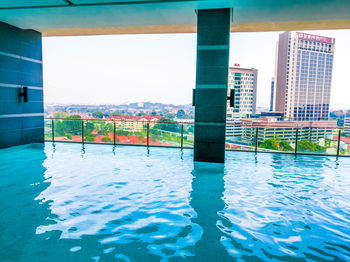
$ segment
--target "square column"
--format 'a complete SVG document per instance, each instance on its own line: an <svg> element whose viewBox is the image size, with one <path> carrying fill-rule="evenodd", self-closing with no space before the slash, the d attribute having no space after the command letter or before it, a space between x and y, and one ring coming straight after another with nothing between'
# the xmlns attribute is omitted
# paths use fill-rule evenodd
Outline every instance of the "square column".
<svg viewBox="0 0 350 262"><path fill-rule="evenodd" d="M213 9L211 10L198 10L197 33L197 57L196 80L196 87L193 98L195 107L195 124L194 159L196 161L224 163L225 154L225 140L226 118L227 96L228 75L229 65L229 47L230 31L231 9Z"/></svg>
<svg viewBox="0 0 350 262"><path fill-rule="evenodd" d="M44 142L44 119L43 96L42 56L42 44L41 33L31 30L25 30L0 22L0 148L8 147L27 143L40 142Z"/></svg>

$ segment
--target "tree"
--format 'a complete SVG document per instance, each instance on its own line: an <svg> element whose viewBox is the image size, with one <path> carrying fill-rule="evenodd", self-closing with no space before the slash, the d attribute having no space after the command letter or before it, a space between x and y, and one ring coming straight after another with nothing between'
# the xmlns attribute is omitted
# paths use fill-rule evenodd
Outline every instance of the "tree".
<svg viewBox="0 0 350 262"><path fill-rule="evenodd" d="M281 150L286 151L293 151L293 147L291 146L290 145L288 142L284 141L280 141L279 146Z"/></svg>
<svg viewBox="0 0 350 262"><path fill-rule="evenodd" d="M94 142L95 141L95 137L91 136L86 136L84 139L84 141L90 142Z"/></svg>
<svg viewBox="0 0 350 262"><path fill-rule="evenodd" d="M326 149L325 148L321 146L311 142L307 140L303 140L299 142L297 147L299 152L317 152L322 153L326 151Z"/></svg>
<svg viewBox="0 0 350 262"><path fill-rule="evenodd" d="M71 140L72 140L72 135L70 134L66 134L66 137Z"/></svg>
<svg viewBox="0 0 350 262"><path fill-rule="evenodd" d="M162 117L157 123L157 124L154 125L154 129L158 129L173 132L179 132L180 130L180 125L176 122L175 121L170 119L166 117Z"/></svg>
<svg viewBox="0 0 350 262"><path fill-rule="evenodd" d="M112 139L110 137L106 136L102 138L102 141L107 142L112 142Z"/></svg>
<svg viewBox="0 0 350 262"><path fill-rule="evenodd" d="M186 115L184 110L183 109L179 109L181 110L178 110L176 114L177 118L183 119L183 117L184 119Z"/></svg>
<svg viewBox="0 0 350 262"><path fill-rule="evenodd" d="M116 133L117 135L122 136L129 136L133 133L132 132L124 130L117 130Z"/></svg>
<svg viewBox="0 0 350 262"><path fill-rule="evenodd" d="M90 135L91 135L93 130L95 129L95 125L94 125L93 121L88 121L85 123L85 127L84 129L85 135L89 136Z"/></svg>
<svg viewBox="0 0 350 262"><path fill-rule="evenodd" d="M81 134L82 128L82 123L81 116L79 115L71 115L66 118L70 120L64 120L63 122L65 125L65 133L69 133L74 135L78 135Z"/></svg>
<svg viewBox="0 0 350 262"><path fill-rule="evenodd" d="M101 111L99 111L92 113L92 115L95 119L96 118L102 119L104 115Z"/></svg>
<svg viewBox="0 0 350 262"><path fill-rule="evenodd" d="M278 150L279 149L275 139L273 138L268 138L270 139L266 139L260 146L260 148L270 149L274 150Z"/></svg>
<svg viewBox="0 0 350 262"><path fill-rule="evenodd" d="M55 136L64 136L66 131L66 125L64 121L56 120L54 122L54 126Z"/></svg>
<svg viewBox="0 0 350 262"><path fill-rule="evenodd" d="M100 134L106 134L112 132L113 132L114 128L113 124L111 123L105 122L101 122L97 125L96 126L97 132Z"/></svg>
<svg viewBox="0 0 350 262"><path fill-rule="evenodd" d="M170 113L166 113L165 116L166 118L173 119L174 117L174 115Z"/></svg>
<svg viewBox="0 0 350 262"><path fill-rule="evenodd" d="M282 141L278 135L277 135L272 138L266 139L260 146L260 148L264 148L268 149L284 151L293 151L293 147L287 142L286 141Z"/></svg>
<svg viewBox="0 0 350 262"><path fill-rule="evenodd" d="M144 136L141 134L140 133L137 137L137 138L139 141L143 141L144 140Z"/></svg>

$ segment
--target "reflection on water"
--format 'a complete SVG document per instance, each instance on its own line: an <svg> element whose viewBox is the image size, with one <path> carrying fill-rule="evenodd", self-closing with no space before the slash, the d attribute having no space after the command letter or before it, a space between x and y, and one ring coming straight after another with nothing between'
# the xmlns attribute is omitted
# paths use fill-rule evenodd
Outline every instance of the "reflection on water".
<svg viewBox="0 0 350 262"><path fill-rule="evenodd" d="M48 144L44 147L35 144L0 150L0 261L267 261L271 260L284 261L350 261L350 159L340 159L335 162L333 158L266 154L257 155L230 151L226 164L192 163L192 150L132 147L113 147L106 145Z"/></svg>
<svg viewBox="0 0 350 262"><path fill-rule="evenodd" d="M11 261L17 261L19 257L24 261L29 252L37 252L32 249L31 243L39 243L41 239L36 236L36 226L45 225L52 223L49 218L51 215L49 206L49 202L43 202L37 198L39 194L50 186L50 182L44 178L43 174L45 173L46 169L43 165L46 155L43 150L43 146L37 145L31 145L22 150L18 150L14 148L5 149L0 151L0 242L0 260Z"/></svg>
<svg viewBox="0 0 350 262"><path fill-rule="evenodd" d="M225 204L222 198L224 190L224 164L204 163L199 162L194 164L191 198L190 204L195 211L197 215L192 221L200 226L202 230L202 235L200 240L196 243L195 247L196 261L232 261L232 260L221 243L223 235L219 227L222 222L222 219L219 213L224 209Z"/></svg>

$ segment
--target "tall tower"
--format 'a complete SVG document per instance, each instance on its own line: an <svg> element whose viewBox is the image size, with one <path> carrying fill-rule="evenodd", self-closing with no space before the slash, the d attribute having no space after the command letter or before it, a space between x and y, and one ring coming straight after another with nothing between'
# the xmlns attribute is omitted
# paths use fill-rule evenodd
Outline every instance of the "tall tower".
<svg viewBox="0 0 350 262"><path fill-rule="evenodd" d="M283 112L286 119L295 120L328 120L329 114L330 95L333 64L334 48L335 39L326 37L296 32L285 32L279 35L279 40L277 44L277 48L275 84L274 110L278 112Z"/></svg>
<svg viewBox="0 0 350 262"><path fill-rule="evenodd" d="M270 102L270 106L269 111L272 112L274 111L274 105L273 107L274 101L274 97L275 81L274 77L272 77L271 82L271 87Z"/></svg>
<svg viewBox="0 0 350 262"><path fill-rule="evenodd" d="M350 114L347 118L347 115L344 119L344 126L343 126L344 128L344 132L347 132L345 133L350 134Z"/></svg>
<svg viewBox="0 0 350 262"><path fill-rule="evenodd" d="M257 88L257 84L258 70L253 68L249 69L247 68L233 67L229 67L228 84L228 96L230 96L232 90L234 90L234 102L233 107L230 107L229 101L227 107L227 118L248 118L256 114L256 104Z"/></svg>

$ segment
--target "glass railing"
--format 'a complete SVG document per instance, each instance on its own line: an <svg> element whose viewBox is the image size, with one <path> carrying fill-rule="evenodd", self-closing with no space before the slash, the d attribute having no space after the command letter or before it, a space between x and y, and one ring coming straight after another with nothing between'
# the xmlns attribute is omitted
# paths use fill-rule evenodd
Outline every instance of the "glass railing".
<svg viewBox="0 0 350 262"><path fill-rule="evenodd" d="M53 140L55 141L76 142L83 142L83 121L76 119L53 119L52 122L51 127L53 131L52 133L53 135Z"/></svg>
<svg viewBox="0 0 350 262"><path fill-rule="evenodd" d="M193 148L194 144L194 123L163 122L122 120L82 119L68 118L70 119L45 119L45 141L55 141L89 143L99 143L119 145L134 145L157 146L184 148ZM284 153L295 154L312 154L342 156L350 156L350 135L346 133L340 128L302 127L298 128L294 127L285 127L263 126L255 127L238 124L226 124L226 150Z"/></svg>
<svg viewBox="0 0 350 262"><path fill-rule="evenodd" d="M84 123L84 142L96 143L100 143L113 144L114 140L114 125L113 121L105 121L89 120L85 120Z"/></svg>
<svg viewBox="0 0 350 262"><path fill-rule="evenodd" d="M226 125L226 142L225 146L227 150L253 151L256 151L256 130L257 129L248 127L244 128L240 125Z"/></svg>
<svg viewBox="0 0 350 262"><path fill-rule="evenodd" d="M307 154L330 155L337 156L346 155L350 155L350 138L341 128L319 127L288 127L261 126L255 127L238 124L233 124L227 123L226 128L226 149L229 150L248 151L263 152L272 152L296 154Z"/></svg>
<svg viewBox="0 0 350 262"><path fill-rule="evenodd" d="M53 129L52 124L53 126L53 120L49 119L44 119L44 137L45 141L52 141L53 133Z"/></svg>
<svg viewBox="0 0 350 262"><path fill-rule="evenodd" d="M47 118L45 121L45 141L76 142L85 143L99 143L119 145L134 145L157 146L185 148L193 148L194 140L194 123L189 123L144 121L122 120L85 119L67 118L63 119L57 118Z"/></svg>

